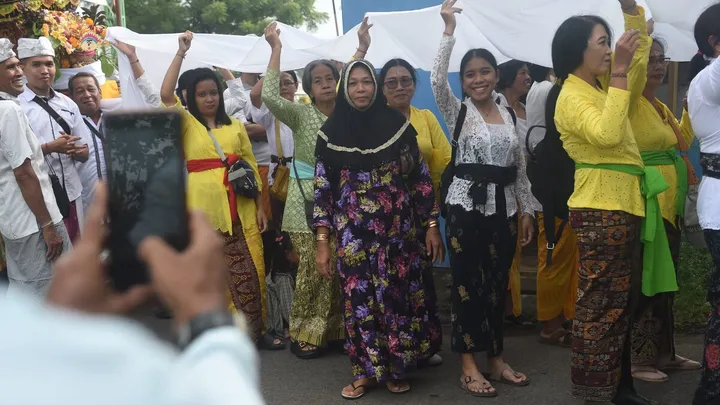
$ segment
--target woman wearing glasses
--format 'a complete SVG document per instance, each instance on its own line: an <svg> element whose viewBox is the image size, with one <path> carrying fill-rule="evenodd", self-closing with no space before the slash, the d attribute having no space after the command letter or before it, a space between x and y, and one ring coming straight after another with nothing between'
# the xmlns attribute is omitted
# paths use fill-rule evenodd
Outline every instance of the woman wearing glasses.
<svg viewBox="0 0 720 405"><path fill-rule="evenodd" d="M416 130L418 146L429 169L437 203L439 200L439 187L442 174L451 158L451 148L448 140L435 115L429 110L421 110L411 105L412 100L416 89L417 77L415 69L404 59L393 59L386 63L380 73L379 81L383 86L383 92L389 106L402 112ZM442 332L433 273L431 266L424 266L425 271L423 276L425 295L425 304L429 318L429 326L430 346L421 356L429 366L436 366L442 364L442 358L437 354L442 346ZM419 240L424 240L422 234Z"/></svg>
<svg viewBox="0 0 720 405"><path fill-rule="evenodd" d="M692 167L687 159L687 150L695 137L686 108L683 113L682 120L678 121L670 109L657 98L656 91L663 84L669 60L666 56L665 44L656 38L647 38L652 41L651 47L641 47L637 52L646 52L637 68L647 70L647 75L638 75L638 83L629 83L632 99L629 116L635 138L645 165L657 167L670 187L658 195L659 204L674 266L677 271L681 240L681 218L684 214L684 205L689 183L698 182ZM644 287L635 312L632 333L632 374L635 379L651 382L668 382L668 375L663 372L669 370L696 370L700 368L700 363L675 355L674 334L673 303L674 292L648 291L647 280L644 280Z"/></svg>

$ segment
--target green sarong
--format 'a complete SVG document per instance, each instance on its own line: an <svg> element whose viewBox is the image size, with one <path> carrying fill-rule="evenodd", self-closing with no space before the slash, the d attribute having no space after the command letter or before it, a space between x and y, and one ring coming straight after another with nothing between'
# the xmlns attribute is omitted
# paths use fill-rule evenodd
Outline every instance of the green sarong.
<svg viewBox="0 0 720 405"><path fill-rule="evenodd" d="M685 162L673 147L672 148L665 151L649 151L640 153L643 160L646 166L652 166L671 165L675 166L677 181L676 209L675 211L677 216L682 217L684 216L686 198L688 190L688 170Z"/></svg>
<svg viewBox="0 0 720 405"><path fill-rule="evenodd" d="M650 297L662 292L673 292L678 290L675 270L659 205L657 195L669 188L658 168L653 167L641 168L627 164L594 164L576 163L576 169L601 169L615 171L641 177L641 193L645 199L645 216L642 222L641 239L644 245L643 256L642 293Z"/></svg>

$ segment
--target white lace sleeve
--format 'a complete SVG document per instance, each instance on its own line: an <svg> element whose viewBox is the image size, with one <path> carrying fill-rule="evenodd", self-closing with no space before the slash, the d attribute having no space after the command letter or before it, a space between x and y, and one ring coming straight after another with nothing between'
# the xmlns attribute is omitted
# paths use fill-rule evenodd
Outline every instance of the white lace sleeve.
<svg viewBox="0 0 720 405"><path fill-rule="evenodd" d="M155 108L161 108L161 99L160 94L155 88L151 80L146 76L148 75L144 74L135 80L144 100L150 107Z"/></svg>
<svg viewBox="0 0 720 405"><path fill-rule="evenodd" d="M434 62L431 74L431 86L440 112L445 120L451 134L453 133L457 118L459 114L461 102L453 93L448 80L448 72L450 59L455 42L455 38L444 34L440 44L438 54Z"/></svg>
<svg viewBox="0 0 720 405"><path fill-rule="evenodd" d="M527 163L522 144L520 142L515 151L515 158L517 162L517 178L515 190L516 190L516 195L519 205L518 209L522 214L526 214L534 217L535 211L533 204L533 196L531 192L531 185L527 173ZM519 141L522 139L522 136L516 131Z"/></svg>

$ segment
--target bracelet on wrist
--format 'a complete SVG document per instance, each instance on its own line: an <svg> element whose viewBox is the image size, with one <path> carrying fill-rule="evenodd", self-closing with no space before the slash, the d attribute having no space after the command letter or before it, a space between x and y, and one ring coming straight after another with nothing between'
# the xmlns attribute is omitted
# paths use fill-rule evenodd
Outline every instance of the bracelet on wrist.
<svg viewBox="0 0 720 405"><path fill-rule="evenodd" d="M176 52L176 56L178 56L182 58L183 59L185 59L185 54L182 54L178 52L177 54Z"/></svg>
<svg viewBox="0 0 720 405"><path fill-rule="evenodd" d="M364 53L362 54L367 54L367 50L364 50L358 47L356 50L359 52Z"/></svg>
<svg viewBox="0 0 720 405"><path fill-rule="evenodd" d="M428 229L434 228L438 228L439 226L439 224L437 220L432 220L428 221Z"/></svg>
<svg viewBox="0 0 720 405"><path fill-rule="evenodd" d="M139 63L139 59L137 59L134 61L129 63L132 65L138 63Z"/></svg>
<svg viewBox="0 0 720 405"><path fill-rule="evenodd" d="M53 225L53 221L51 220L50 220L44 224L41 225L41 229L43 230Z"/></svg>
<svg viewBox="0 0 720 405"><path fill-rule="evenodd" d="M316 236L316 241L320 242L323 241L329 241L329 234L319 233Z"/></svg>

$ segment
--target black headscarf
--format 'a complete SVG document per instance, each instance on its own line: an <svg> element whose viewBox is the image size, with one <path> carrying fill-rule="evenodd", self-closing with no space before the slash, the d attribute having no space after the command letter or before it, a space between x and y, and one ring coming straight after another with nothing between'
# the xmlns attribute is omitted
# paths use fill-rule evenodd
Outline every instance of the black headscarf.
<svg viewBox="0 0 720 405"><path fill-rule="evenodd" d="M316 148L316 155L327 166L335 170L345 168L355 170L369 171L384 163L396 160L413 148L417 148L416 131L402 113L388 105L380 89L373 65L364 60L356 60L347 64L343 69L334 111L319 131ZM361 110L354 106L348 95L348 79L353 68L364 68L368 69L375 84L375 90L368 108Z"/></svg>

